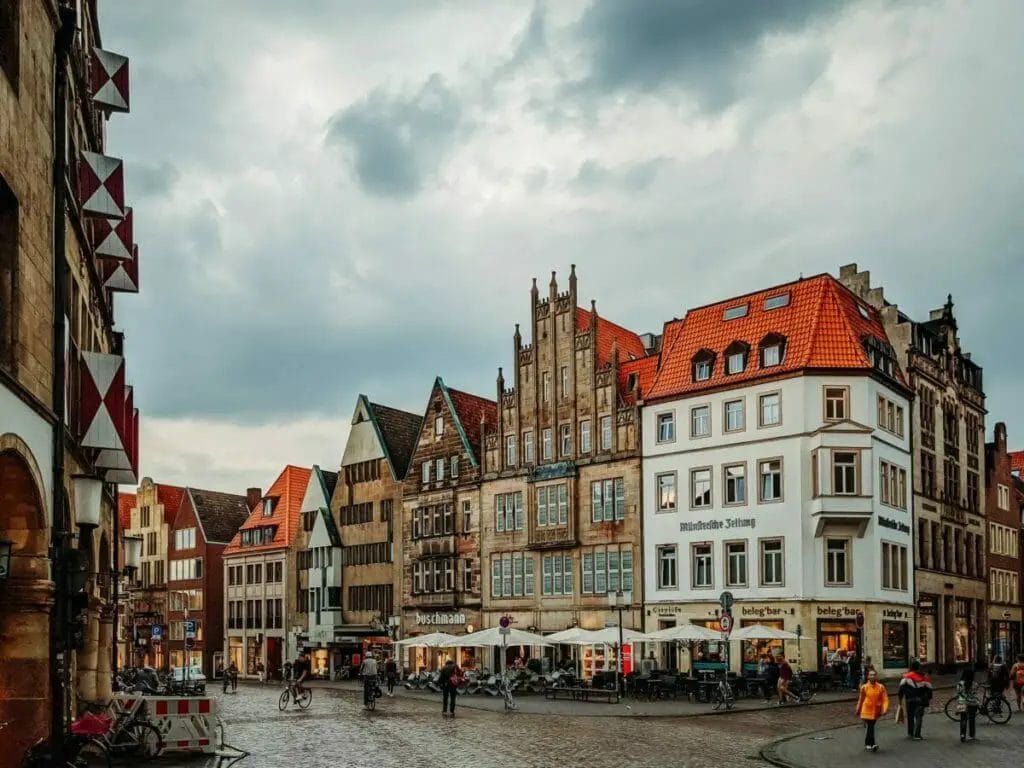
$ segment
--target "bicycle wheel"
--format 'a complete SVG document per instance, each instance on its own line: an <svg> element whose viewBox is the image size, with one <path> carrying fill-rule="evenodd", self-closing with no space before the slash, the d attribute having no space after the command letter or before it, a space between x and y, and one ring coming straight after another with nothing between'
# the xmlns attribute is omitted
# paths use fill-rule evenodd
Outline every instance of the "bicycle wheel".
<svg viewBox="0 0 1024 768"><path fill-rule="evenodd" d="M370 711L374 710L376 705L376 698L371 691L370 696L366 697L365 706Z"/></svg>
<svg viewBox="0 0 1024 768"><path fill-rule="evenodd" d="M111 760L109 752L105 744L97 739L88 739L82 745L78 753L77 764L91 768L111 768Z"/></svg>
<svg viewBox="0 0 1024 768"><path fill-rule="evenodd" d="M279 698L278 705L280 711L285 711L288 706L290 697L290 693L287 689L282 692Z"/></svg>
<svg viewBox="0 0 1024 768"><path fill-rule="evenodd" d="M722 706L724 702L723 696L719 690L714 690L712 697L712 706L715 711L718 711Z"/></svg>
<svg viewBox="0 0 1024 768"><path fill-rule="evenodd" d="M312 693L310 688L306 688L298 698L298 704L301 709L305 710L310 706L312 699Z"/></svg>
<svg viewBox="0 0 1024 768"><path fill-rule="evenodd" d="M946 717L955 722L959 722L960 718L960 714L956 710L958 698L954 696L947 701L944 706L944 713Z"/></svg>
<svg viewBox="0 0 1024 768"><path fill-rule="evenodd" d="M133 742L126 746L125 751L142 760L147 762L159 756L164 747L163 738L159 730L153 725L147 722L135 722L128 727L127 733Z"/></svg>
<svg viewBox="0 0 1024 768"><path fill-rule="evenodd" d="M1009 704L1004 698L1000 696L989 700L985 706L985 713L989 720L996 724L1006 724L1011 719L1012 713Z"/></svg>

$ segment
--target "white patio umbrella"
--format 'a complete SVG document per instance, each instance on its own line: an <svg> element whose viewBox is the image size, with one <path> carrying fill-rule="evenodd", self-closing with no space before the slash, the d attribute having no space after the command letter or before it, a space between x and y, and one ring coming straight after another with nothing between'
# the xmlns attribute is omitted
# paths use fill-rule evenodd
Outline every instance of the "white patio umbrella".
<svg viewBox="0 0 1024 768"><path fill-rule="evenodd" d="M545 638L549 643L556 644L571 644L572 641L588 631L579 627L571 627L571 628L545 636Z"/></svg>
<svg viewBox="0 0 1024 768"><path fill-rule="evenodd" d="M394 643L395 646L422 647L437 648L452 647L457 637L446 633L438 632L407 638Z"/></svg>
<svg viewBox="0 0 1024 768"><path fill-rule="evenodd" d="M497 626L462 636L454 637L450 645L454 647L487 647L511 645L546 646L551 644L548 638L526 631L510 628L507 634L502 634Z"/></svg>
<svg viewBox="0 0 1024 768"><path fill-rule="evenodd" d="M718 641L722 639L721 633L696 624L683 624L667 628L649 633L646 638L651 642L681 642Z"/></svg>
<svg viewBox="0 0 1024 768"><path fill-rule="evenodd" d="M729 636L729 640L794 640L799 639L795 633L762 625L756 624L750 626L744 627L733 632Z"/></svg>
<svg viewBox="0 0 1024 768"><path fill-rule="evenodd" d="M580 630L579 634L574 638L558 641L564 644L579 645L618 645L620 638L618 627L609 627L599 630ZM644 642L650 640L649 636L633 629L622 628L622 639L623 643Z"/></svg>

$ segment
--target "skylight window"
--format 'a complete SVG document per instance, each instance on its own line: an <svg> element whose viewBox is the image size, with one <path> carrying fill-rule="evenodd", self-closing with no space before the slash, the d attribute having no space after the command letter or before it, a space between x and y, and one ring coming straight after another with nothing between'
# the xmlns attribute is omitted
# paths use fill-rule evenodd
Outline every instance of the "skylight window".
<svg viewBox="0 0 1024 768"><path fill-rule="evenodd" d="M786 292L778 295L767 297L764 302L764 307L765 311L781 308L789 305L790 301L790 293Z"/></svg>
<svg viewBox="0 0 1024 768"><path fill-rule="evenodd" d="M858 309L861 315L865 319L870 319L870 315L866 307L862 304L858 304Z"/></svg>
<svg viewBox="0 0 1024 768"><path fill-rule="evenodd" d="M728 321L729 320L738 319L744 317L748 314L748 304L744 304L728 308L724 311L724 320Z"/></svg>

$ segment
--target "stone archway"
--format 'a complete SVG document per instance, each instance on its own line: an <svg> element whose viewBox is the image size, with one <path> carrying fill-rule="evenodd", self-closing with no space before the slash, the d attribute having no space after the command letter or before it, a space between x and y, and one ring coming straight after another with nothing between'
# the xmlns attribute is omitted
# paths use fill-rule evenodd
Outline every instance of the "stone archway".
<svg viewBox="0 0 1024 768"><path fill-rule="evenodd" d="M26 445L12 435L4 435L0 443L0 538L13 544L10 577L0 584L0 724L7 723L6 727L0 727L0 755L22 755L33 743L48 736L50 719L49 652L50 613L53 600L53 585L49 578L48 541L49 535L38 470Z"/></svg>

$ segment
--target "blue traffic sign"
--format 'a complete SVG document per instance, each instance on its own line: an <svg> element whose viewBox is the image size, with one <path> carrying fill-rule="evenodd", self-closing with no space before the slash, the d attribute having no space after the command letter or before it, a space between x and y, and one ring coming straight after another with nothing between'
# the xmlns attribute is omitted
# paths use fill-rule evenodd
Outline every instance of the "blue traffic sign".
<svg viewBox="0 0 1024 768"><path fill-rule="evenodd" d="M152 639L157 640L162 638L162 625L153 625L151 628L151 635Z"/></svg>
<svg viewBox="0 0 1024 768"><path fill-rule="evenodd" d="M184 631L187 633L195 633L197 630L197 620L186 620L183 622L184 626Z"/></svg>

